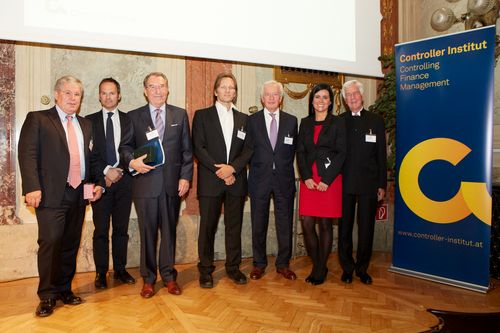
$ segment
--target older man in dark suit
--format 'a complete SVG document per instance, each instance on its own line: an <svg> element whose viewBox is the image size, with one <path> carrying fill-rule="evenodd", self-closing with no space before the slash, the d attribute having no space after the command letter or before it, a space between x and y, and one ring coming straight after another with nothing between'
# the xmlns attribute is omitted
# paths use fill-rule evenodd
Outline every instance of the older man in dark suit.
<svg viewBox="0 0 500 333"><path fill-rule="evenodd" d="M36 310L36 316L43 317L51 315L58 299L65 304L77 305L82 303L82 299L71 291L71 283L76 271L76 260L80 242L86 204L84 197L96 202L100 197L104 188L96 184L89 195L84 196L84 184L92 180L103 186L103 181L98 172L96 152L92 152L92 124L87 120L77 115L83 94L83 86L80 80L71 76L64 76L57 80L54 90L56 105L51 109L28 113L21 130L18 148L18 155L22 181L22 189L27 205L35 208L38 225L38 264L39 278L38 295L41 300Z"/></svg>
<svg viewBox="0 0 500 333"><path fill-rule="evenodd" d="M244 284L248 282L239 268L241 261L241 233L244 205L247 192L247 179L246 168L250 155L244 148L244 143L246 139L246 125L248 116L236 110L233 103L237 100L237 81L231 73L222 73L217 76L214 86L215 105L209 108L196 111L193 121L193 140L194 152L198 162L198 185L197 189L200 208L200 224L198 244L198 249L200 261L198 267L200 274L199 283L202 288L213 288L212 274L214 270L214 242L223 202L224 204L224 215L226 258L226 270L228 277L237 284Z"/></svg>
<svg viewBox="0 0 500 333"><path fill-rule="evenodd" d="M278 251L275 264L277 272L287 279L296 280L296 274L288 268L292 252L293 211L295 188L295 176L293 163L295 154L297 130L297 118L279 109L283 96L283 87L281 83L273 80L264 83L261 93L261 99L264 109L251 116L248 122L248 134L247 147L253 154L250 161L249 184L249 194L251 202L253 268L250 274L251 279L260 279L264 274L267 264L267 256L266 245L271 195L274 200L276 235L278 242Z"/></svg>
<svg viewBox="0 0 500 333"><path fill-rule="evenodd" d="M342 94L349 110L341 115L345 120L347 136L347 152L343 170L343 191L342 204L343 214L342 219L339 223L339 258L343 271L341 280L346 283L351 283L353 271L359 277L361 282L365 284L372 284L372 278L367 272L372 252L376 209L378 201L384 199L387 180L387 165L385 127L383 118L363 108L363 86L358 80L350 80L343 85ZM358 245L356 253L356 260L352 257L353 245L352 235L356 205L357 204Z"/></svg>
<svg viewBox="0 0 500 333"><path fill-rule="evenodd" d="M140 271L144 281L141 296L145 298L153 297L158 268L162 280L169 293L180 296L181 290L176 281L177 273L175 267L176 227L179 216L181 198L188 192L193 170L192 151L188 118L185 110L166 103L169 91L167 78L163 73L154 72L147 75L144 80L144 93L148 101L146 105L128 113L131 124L130 129L125 133L120 149L123 164L138 173L133 179L132 188L132 195L138 217L141 244ZM133 154L134 150L159 137L165 154L165 163L154 167L145 163L146 154L136 158ZM157 249L158 230L161 235L158 265L156 253Z"/></svg>
<svg viewBox="0 0 500 333"><path fill-rule="evenodd" d="M106 276L109 268L109 237L110 221L112 224L112 251L114 278L126 284L134 284L135 280L125 269L127 262L128 230L132 199L131 194L131 186L132 180L127 168L120 165L119 161L118 148L123 134L130 126L127 114L118 110L118 105L121 99L120 85L114 78L104 78L99 85L99 100L103 109L85 117L92 122L94 135L93 142L99 152L100 172L105 175L106 187L106 192L100 200L92 203L93 220L95 228L93 238L93 255L96 268L95 287L99 289L107 288Z"/></svg>

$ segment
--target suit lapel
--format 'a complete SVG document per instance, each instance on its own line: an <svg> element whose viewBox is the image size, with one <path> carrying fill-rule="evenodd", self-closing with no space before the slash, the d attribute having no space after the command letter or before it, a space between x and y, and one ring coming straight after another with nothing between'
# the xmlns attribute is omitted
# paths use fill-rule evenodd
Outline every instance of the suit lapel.
<svg viewBox="0 0 500 333"><path fill-rule="evenodd" d="M66 134L60 119L57 111L55 107L54 107L50 110L49 114L49 118L50 120L53 124L61 140L64 144L69 154L69 149L67 141Z"/></svg>
<svg viewBox="0 0 500 333"><path fill-rule="evenodd" d="M227 155L227 151L225 143L224 137L217 110L215 106L213 106L208 110L207 115L207 121L210 126L214 131L213 136L212 138L208 138L208 140L215 140L219 141L218 145L222 146L224 159L225 159ZM206 134L210 137L211 133L210 132Z"/></svg>
<svg viewBox="0 0 500 333"><path fill-rule="evenodd" d="M284 143L284 138L286 134L285 131L287 130L286 125L286 121L284 116L284 112L281 111L281 109L279 114L278 133L277 140L274 151L275 150L276 152L280 146ZM287 133L288 135L290 134L288 133Z"/></svg>
<svg viewBox="0 0 500 333"><path fill-rule="evenodd" d="M105 129L104 131L105 125L103 120L103 116L102 114L103 110L101 108L101 111L97 114L96 115L96 124L95 129L96 127L96 133L93 133L93 140L94 140L96 144L98 144L102 146L106 146L106 142Z"/></svg>
<svg viewBox="0 0 500 333"><path fill-rule="evenodd" d="M241 118L239 113L237 110L233 109L233 125L234 123L231 143L231 147L229 155L229 161L232 161L234 157L232 156L233 154L233 149L232 149L234 145L237 141L235 140L239 140L241 139L237 138L238 132L244 128L242 118Z"/></svg>
<svg viewBox="0 0 500 333"><path fill-rule="evenodd" d="M260 114L257 116L261 119L258 120L259 125L258 131L260 132L260 136L265 143L266 141L266 147L270 150L272 151L272 147L270 141L266 123L265 118L265 112L263 109Z"/></svg>
<svg viewBox="0 0 500 333"><path fill-rule="evenodd" d="M149 105L147 105L143 107L143 111L140 115L141 119L145 125L144 127L146 130L146 132L141 135L147 136L145 134L153 129L155 129L155 127L151 118L150 110L149 109Z"/></svg>
<svg viewBox="0 0 500 333"><path fill-rule="evenodd" d="M77 115L76 116L79 124L84 138L84 153L86 158L85 159L87 162L88 149L86 149L90 147L91 135L92 131L91 128L91 124L88 123L83 120L84 118Z"/></svg>
<svg viewBox="0 0 500 333"><path fill-rule="evenodd" d="M171 105L166 104L166 115L165 120L166 118L165 130L165 134L169 128L175 123L174 120L175 117L173 109L169 106Z"/></svg>
<svg viewBox="0 0 500 333"><path fill-rule="evenodd" d="M329 129L332 124L333 117L331 114L327 114L327 115L324 122L323 123L322 127L318 136L318 140L317 144L321 139L323 137L324 137L325 133L327 133Z"/></svg>

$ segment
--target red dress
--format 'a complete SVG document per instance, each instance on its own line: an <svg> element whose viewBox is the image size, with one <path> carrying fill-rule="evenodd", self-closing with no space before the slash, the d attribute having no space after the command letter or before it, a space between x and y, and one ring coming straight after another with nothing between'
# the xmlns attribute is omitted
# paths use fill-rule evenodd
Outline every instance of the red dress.
<svg viewBox="0 0 500 333"><path fill-rule="evenodd" d="M299 208L299 214L302 216L311 216L329 218L336 218L342 216L342 177L340 173L330 185L325 193L317 190L309 190L302 179L300 185ZM317 171L316 161L312 167L313 180L318 184L321 180L321 179ZM322 124L314 126L314 142L316 145L322 126Z"/></svg>

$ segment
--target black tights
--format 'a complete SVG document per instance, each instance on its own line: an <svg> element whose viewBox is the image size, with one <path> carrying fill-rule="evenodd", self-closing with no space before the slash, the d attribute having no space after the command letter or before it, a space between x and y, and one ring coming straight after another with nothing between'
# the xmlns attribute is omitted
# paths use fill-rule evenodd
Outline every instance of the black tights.
<svg viewBox="0 0 500 333"><path fill-rule="evenodd" d="M313 264L313 268L309 277L305 280L314 284L319 284L324 282L328 271L327 267L327 263L332 246L333 240L333 218L324 218L308 216L304 216L301 222L304 240L308 254L312 260ZM316 231L316 222L319 227L319 236Z"/></svg>

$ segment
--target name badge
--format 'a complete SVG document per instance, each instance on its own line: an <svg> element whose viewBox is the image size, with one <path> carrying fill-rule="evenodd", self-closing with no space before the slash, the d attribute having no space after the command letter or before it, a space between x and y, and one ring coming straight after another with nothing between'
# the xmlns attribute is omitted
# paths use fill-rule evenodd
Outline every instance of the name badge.
<svg viewBox="0 0 500 333"><path fill-rule="evenodd" d="M376 135L374 134L366 134L365 138L365 142L376 143Z"/></svg>
<svg viewBox="0 0 500 333"><path fill-rule="evenodd" d="M245 140L246 134L244 131L240 130L238 130L237 135L238 138L242 140Z"/></svg>
<svg viewBox="0 0 500 333"><path fill-rule="evenodd" d="M293 145L293 137L290 137L288 136L284 138L284 144L291 145Z"/></svg>
<svg viewBox="0 0 500 333"><path fill-rule="evenodd" d="M158 138L159 136L158 131L155 129L156 130L152 130L146 133L146 136L148 140L153 140L151 139Z"/></svg>

